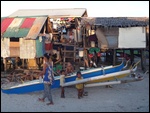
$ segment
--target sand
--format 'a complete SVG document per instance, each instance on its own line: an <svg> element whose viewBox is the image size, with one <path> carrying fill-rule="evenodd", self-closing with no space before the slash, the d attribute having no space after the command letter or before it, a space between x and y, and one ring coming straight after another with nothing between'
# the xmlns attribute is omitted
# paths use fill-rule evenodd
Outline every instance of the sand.
<svg viewBox="0 0 150 113"><path fill-rule="evenodd" d="M48 102L47 98L43 104L43 102L39 102L37 98L42 97L42 91L25 94L19 94L21 95L13 94L5 94L1 92L1 112L149 112L149 73L145 74L143 74L141 70L139 68L137 72L138 73L145 76L143 77L145 78L141 81L122 84L114 85L113 84L113 88L106 88L105 86L101 86L86 88L84 90L88 92L88 96L84 96L82 99L78 99L77 96L77 92L75 88L71 87L65 88L65 94L66 98L60 98L60 89L52 89L52 93L54 104L55 105L46 105Z"/></svg>

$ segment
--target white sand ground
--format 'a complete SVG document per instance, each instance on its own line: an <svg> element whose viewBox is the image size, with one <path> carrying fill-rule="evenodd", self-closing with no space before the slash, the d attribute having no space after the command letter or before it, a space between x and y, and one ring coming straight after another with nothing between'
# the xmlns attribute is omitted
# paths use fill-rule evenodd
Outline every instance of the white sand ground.
<svg viewBox="0 0 150 113"><path fill-rule="evenodd" d="M77 92L75 88L66 88L65 91L66 98L60 98L60 89L52 89L52 94L54 102L54 105L47 106L46 103L48 102L47 100L43 103L38 101L38 98L42 96L42 91L40 92L36 92L28 94L20 94L22 95L12 94L8 95L1 92L1 112L149 112L149 73L145 74L147 75L142 74L141 70L140 69L136 72L144 76L144 80L136 82L127 83L125 84L113 85L113 88L107 88L104 86L95 87L85 88L86 91L88 91L88 96L84 96L82 99L78 99L77 96Z"/></svg>

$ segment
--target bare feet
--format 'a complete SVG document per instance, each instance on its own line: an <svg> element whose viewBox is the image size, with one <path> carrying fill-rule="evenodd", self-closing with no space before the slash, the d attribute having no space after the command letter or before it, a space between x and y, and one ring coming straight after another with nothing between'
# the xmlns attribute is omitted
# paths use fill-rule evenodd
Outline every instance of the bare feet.
<svg viewBox="0 0 150 113"><path fill-rule="evenodd" d="M52 102L48 103L46 104L48 105L54 105L54 103Z"/></svg>
<svg viewBox="0 0 150 113"><path fill-rule="evenodd" d="M39 101L44 102L44 99L42 98L38 98Z"/></svg>
<svg viewBox="0 0 150 113"><path fill-rule="evenodd" d="M110 85L106 85L106 88L114 88Z"/></svg>
<svg viewBox="0 0 150 113"><path fill-rule="evenodd" d="M65 96L63 95L61 95L61 98L65 98Z"/></svg>

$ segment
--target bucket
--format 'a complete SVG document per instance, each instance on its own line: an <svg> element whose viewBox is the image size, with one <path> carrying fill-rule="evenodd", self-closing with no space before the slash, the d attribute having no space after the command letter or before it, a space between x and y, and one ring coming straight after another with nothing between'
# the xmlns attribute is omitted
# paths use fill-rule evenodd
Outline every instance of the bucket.
<svg viewBox="0 0 150 113"><path fill-rule="evenodd" d="M84 49L79 49L79 57L83 57L83 52L84 54L83 50Z"/></svg>
<svg viewBox="0 0 150 113"><path fill-rule="evenodd" d="M91 41L91 47L95 47L95 42L93 41Z"/></svg>

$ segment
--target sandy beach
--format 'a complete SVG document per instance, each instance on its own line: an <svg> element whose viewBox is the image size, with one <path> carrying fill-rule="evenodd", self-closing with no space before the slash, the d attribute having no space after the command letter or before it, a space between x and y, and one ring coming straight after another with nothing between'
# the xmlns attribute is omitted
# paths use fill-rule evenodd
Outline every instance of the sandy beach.
<svg viewBox="0 0 150 113"><path fill-rule="evenodd" d="M73 87L67 87L65 90L65 94L66 98L60 98L60 89L52 89L52 93L54 104L49 106L45 104L49 101L46 99L44 103L38 101L38 98L42 96L43 91L24 94L19 94L21 95L13 94L8 95L1 92L1 112L149 112L149 73L145 74L142 73L141 69L136 70L140 75L144 75L144 79L142 81L126 83L124 84L113 85L113 88L107 88L104 86L91 87L87 88L87 86L84 90L88 92L88 96L84 96L82 99L78 99L77 96L77 92L75 88Z"/></svg>

